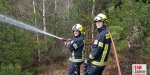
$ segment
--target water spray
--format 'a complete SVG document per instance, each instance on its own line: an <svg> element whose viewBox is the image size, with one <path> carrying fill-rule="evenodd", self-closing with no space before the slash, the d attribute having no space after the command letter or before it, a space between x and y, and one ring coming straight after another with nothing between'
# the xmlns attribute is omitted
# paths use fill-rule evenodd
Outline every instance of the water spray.
<svg viewBox="0 0 150 75"><path fill-rule="evenodd" d="M8 24L12 25L23 28L29 30L43 34L48 35L61 40L66 41L68 41L63 38L57 36L49 33L41 30L37 28L32 26L19 21L13 19L6 16L0 14L0 21L4 23L8 23Z"/></svg>

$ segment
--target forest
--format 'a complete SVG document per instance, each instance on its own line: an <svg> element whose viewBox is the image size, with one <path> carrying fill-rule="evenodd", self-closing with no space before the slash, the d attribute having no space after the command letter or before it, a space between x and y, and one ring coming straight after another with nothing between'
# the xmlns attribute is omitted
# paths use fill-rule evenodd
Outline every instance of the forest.
<svg viewBox="0 0 150 75"><path fill-rule="evenodd" d="M150 50L150 33L149 35L150 29L150 0L0 0L0 14L29 25L39 29L45 32L67 39L73 39L74 37L72 31L72 26L78 23L82 25L85 33L85 42L89 42L97 35L97 30L95 25L93 19L98 13L103 13L107 16L108 20L107 24L107 28L112 35L115 45L117 52L119 62L122 75L132 75L132 64L147 64L147 75L150 75L150 56L149 58ZM39 33L9 24L7 24L12 22L6 21L9 23L1 22L0 20L0 75L67 75L68 70L69 66L69 51L62 40L54 37ZM119 75L118 68L116 61L113 47L112 47L106 67L104 70L103 75ZM92 50L92 44L88 45L85 45L85 59ZM84 66L82 64L81 68Z"/></svg>

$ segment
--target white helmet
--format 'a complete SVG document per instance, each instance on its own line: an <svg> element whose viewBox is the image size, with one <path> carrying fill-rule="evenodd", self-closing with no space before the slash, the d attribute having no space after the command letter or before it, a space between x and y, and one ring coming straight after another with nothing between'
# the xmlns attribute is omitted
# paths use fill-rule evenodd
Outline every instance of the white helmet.
<svg viewBox="0 0 150 75"><path fill-rule="evenodd" d="M99 14L94 18L94 22L103 21L103 22L107 22L107 19L106 15L105 15L101 13Z"/></svg>

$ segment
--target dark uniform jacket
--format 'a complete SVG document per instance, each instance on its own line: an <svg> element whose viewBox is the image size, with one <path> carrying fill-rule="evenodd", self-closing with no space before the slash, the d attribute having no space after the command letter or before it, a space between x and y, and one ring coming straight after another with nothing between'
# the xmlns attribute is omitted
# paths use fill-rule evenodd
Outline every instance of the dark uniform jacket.
<svg viewBox="0 0 150 75"><path fill-rule="evenodd" d="M97 37L95 41L94 40L93 49L90 55L89 56L90 60L91 58L91 63L94 65L101 66L105 66L106 64L107 59L108 61L108 56L110 49L111 43L110 34L109 36L108 32L106 28L106 26L105 24L102 28L98 28L98 32L99 32Z"/></svg>
<svg viewBox="0 0 150 75"><path fill-rule="evenodd" d="M83 62L84 60L84 49L83 51L84 45L84 35L80 35L78 36L77 36L73 39L75 40L70 41L68 45L68 49L70 50L70 56L69 60L73 62Z"/></svg>

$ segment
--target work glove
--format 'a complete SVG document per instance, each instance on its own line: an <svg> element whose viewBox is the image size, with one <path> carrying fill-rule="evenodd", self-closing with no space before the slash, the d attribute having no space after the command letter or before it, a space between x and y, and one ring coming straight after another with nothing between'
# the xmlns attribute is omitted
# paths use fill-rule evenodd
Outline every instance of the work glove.
<svg viewBox="0 0 150 75"><path fill-rule="evenodd" d="M87 69L91 62L91 59L89 57L85 60L83 70L83 75L89 75L87 71Z"/></svg>
<svg viewBox="0 0 150 75"><path fill-rule="evenodd" d="M90 64L91 60L89 57L85 60L85 63Z"/></svg>
<svg viewBox="0 0 150 75"><path fill-rule="evenodd" d="M71 43L72 40L70 39L66 40L69 42L67 43Z"/></svg>
<svg viewBox="0 0 150 75"><path fill-rule="evenodd" d="M87 75L87 71L88 65L87 63L84 63L83 72L84 75Z"/></svg>

